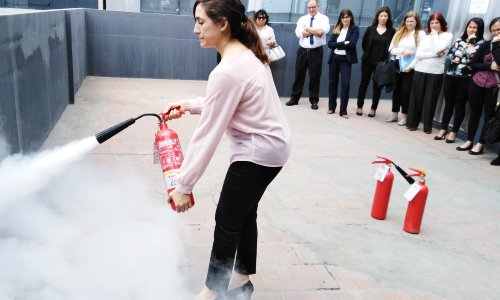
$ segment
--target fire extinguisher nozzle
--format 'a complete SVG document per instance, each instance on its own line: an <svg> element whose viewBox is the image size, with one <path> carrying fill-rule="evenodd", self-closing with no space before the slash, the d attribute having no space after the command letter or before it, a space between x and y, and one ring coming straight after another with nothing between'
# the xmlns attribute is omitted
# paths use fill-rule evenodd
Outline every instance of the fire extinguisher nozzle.
<svg viewBox="0 0 500 300"><path fill-rule="evenodd" d="M131 118L113 126L96 134L95 136L98 142L101 144L107 140L125 129L131 125L135 123L135 119Z"/></svg>

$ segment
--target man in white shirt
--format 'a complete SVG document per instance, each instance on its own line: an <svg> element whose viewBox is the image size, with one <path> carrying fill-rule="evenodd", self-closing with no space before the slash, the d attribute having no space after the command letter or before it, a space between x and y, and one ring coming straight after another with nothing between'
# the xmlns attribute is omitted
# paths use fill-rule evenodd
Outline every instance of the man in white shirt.
<svg viewBox="0 0 500 300"><path fill-rule="evenodd" d="M320 81L322 71L323 55L323 47L326 43L326 33L330 30L329 18L319 12L320 8L319 3L315 0L308 0L307 4L308 14L300 18L297 23L295 33L299 41L300 46L297 51L295 71L295 79L292 88L291 98L285 105L290 106L297 105L302 93L306 72L309 68L309 100L311 104L311 109L316 110L318 109Z"/></svg>

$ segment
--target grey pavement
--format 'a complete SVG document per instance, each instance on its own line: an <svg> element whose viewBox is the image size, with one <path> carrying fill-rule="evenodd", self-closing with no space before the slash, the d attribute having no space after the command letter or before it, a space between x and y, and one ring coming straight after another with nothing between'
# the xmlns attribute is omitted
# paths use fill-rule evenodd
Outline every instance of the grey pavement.
<svg viewBox="0 0 500 300"><path fill-rule="evenodd" d="M355 116L355 100L351 99L348 110L350 120L327 114L326 99L321 99L317 111L311 110L306 99L302 99L298 106L286 107L282 98L283 106L293 133L293 147L291 158L261 200L258 219L259 229L259 245L257 275L251 277L256 289L252 299L498 299L500 274L500 168L488 165L497 153L472 156L454 149L461 141L451 144L431 139L438 130L429 135L420 130L411 132L396 124L384 122L390 115L390 101L381 101L375 118L367 118L366 113L371 101L365 102L365 116ZM48 148L86 137L128 118L147 112L161 112L167 102L203 95L206 81L194 81L106 78L88 76L75 97L75 104L68 106L43 147ZM189 287L193 295L202 287L210 253L214 223L214 212L228 162L228 144L224 136L205 174L194 189L196 204L189 212L179 215L189 233L183 238L189 260L182 268L185 276L189 276ZM408 201L402 196L410 186L396 172L387 219L381 221L369 217L376 183L374 176L377 167L371 164L378 155L389 157L404 168L413 167L426 169L429 194L420 233L415 235L404 232L402 228ZM136 171L149 178L156 193L164 195L162 178L157 165L151 165L151 148L156 122L139 120L134 125L92 151L92 158L105 164L122 161L136 165ZM183 148L187 148L189 140L198 120L198 116L187 116L170 123L170 127L179 133Z"/></svg>

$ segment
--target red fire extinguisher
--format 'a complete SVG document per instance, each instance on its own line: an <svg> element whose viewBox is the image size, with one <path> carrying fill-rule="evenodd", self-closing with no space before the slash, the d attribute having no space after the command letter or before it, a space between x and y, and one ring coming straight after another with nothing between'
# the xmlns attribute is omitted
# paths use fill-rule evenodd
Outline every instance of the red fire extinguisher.
<svg viewBox="0 0 500 300"><path fill-rule="evenodd" d="M403 228L406 232L414 234L418 234L419 233L422 221L427 198L429 190L425 183L426 172L422 169L409 168L418 173L407 175L410 176L419 176L419 180L418 183L414 183L407 192L405 196L409 201Z"/></svg>
<svg viewBox="0 0 500 300"><path fill-rule="evenodd" d="M394 176L390 168L393 163L390 159L380 156L376 157L383 159L380 161L373 161L372 164L384 164L379 167L375 176L377 180L377 183L372 206L371 216L376 219L382 220L386 218L387 211L394 178Z"/></svg>
<svg viewBox="0 0 500 300"><path fill-rule="evenodd" d="M176 177L179 171L183 161L183 156L179 139L177 133L167 127L166 122L162 120L159 125L155 138L155 150L158 154L158 158L161 166L166 187L168 194L174 190L176 185ZM167 116L173 109L180 109L180 106L175 106L165 113ZM174 201L170 201L171 208L176 211L176 207ZM190 194L191 207L194 205L194 198L192 194Z"/></svg>

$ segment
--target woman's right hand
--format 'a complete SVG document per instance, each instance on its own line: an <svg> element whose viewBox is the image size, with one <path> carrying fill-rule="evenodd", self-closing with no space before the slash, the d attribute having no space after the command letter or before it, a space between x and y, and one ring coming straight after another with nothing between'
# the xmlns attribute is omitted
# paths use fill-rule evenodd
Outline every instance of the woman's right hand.
<svg viewBox="0 0 500 300"><path fill-rule="evenodd" d="M492 69L490 70L496 71L500 71L500 66L498 66L498 64L494 61L493 61L490 68Z"/></svg>
<svg viewBox="0 0 500 300"><path fill-rule="evenodd" d="M179 118L184 114L186 109L187 101L183 101L179 102L168 103L165 109L162 114L162 118L166 121ZM180 109L171 109L177 106L180 106Z"/></svg>

